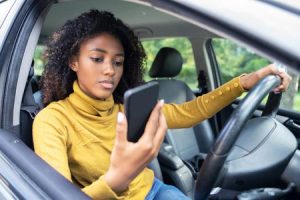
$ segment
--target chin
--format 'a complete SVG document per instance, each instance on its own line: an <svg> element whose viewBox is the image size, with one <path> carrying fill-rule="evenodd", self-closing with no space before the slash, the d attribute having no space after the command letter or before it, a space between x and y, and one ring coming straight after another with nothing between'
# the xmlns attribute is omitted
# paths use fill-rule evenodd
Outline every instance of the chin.
<svg viewBox="0 0 300 200"><path fill-rule="evenodd" d="M98 100L104 100L108 98L113 94L111 93L107 94L97 94L93 95L93 99L94 98Z"/></svg>

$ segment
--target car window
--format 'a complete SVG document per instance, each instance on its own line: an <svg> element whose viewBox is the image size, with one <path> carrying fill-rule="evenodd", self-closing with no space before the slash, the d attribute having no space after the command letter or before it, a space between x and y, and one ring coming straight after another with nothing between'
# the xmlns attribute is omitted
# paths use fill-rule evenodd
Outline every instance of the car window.
<svg viewBox="0 0 300 200"><path fill-rule="evenodd" d="M170 47L174 48L180 52L183 58L183 67L179 75L174 78L185 82L192 90L196 90L197 88L197 74L195 64L192 47L190 41L186 38L164 38L162 39L156 39L146 40L142 41L142 44L145 50L147 56L146 69L145 73L144 78L147 81L151 80L151 79L148 74L149 70L158 51L163 47Z"/></svg>
<svg viewBox="0 0 300 200"><path fill-rule="evenodd" d="M227 39L215 38L210 41L211 42L218 66L222 84L237 76L244 73L249 73L254 71L272 62L258 55L246 48L242 47ZM283 94L281 103L280 108L283 108L296 111L300 111L300 101L299 80L299 76L292 71L288 70L288 74L292 76L292 81L290 85L288 90Z"/></svg>
<svg viewBox="0 0 300 200"><path fill-rule="evenodd" d="M37 45L37 46L34 53L34 75L39 76L41 76L44 69L45 64L44 55L43 57L44 53L46 47L43 45Z"/></svg>

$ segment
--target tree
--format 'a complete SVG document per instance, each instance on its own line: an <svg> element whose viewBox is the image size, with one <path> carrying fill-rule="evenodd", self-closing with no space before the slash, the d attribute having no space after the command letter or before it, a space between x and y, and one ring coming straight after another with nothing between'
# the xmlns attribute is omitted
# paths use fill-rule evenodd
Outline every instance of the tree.
<svg viewBox="0 0 300 200"><path fill-rule="evenodd" d="M271 63L270 61L266 59L259 56L245 48L239 46L229 40L225 39L213 39L212 42L216 57L221 73L222 81L226 82L235 77L243 73L249 73L257 70L264 66L265 66ZM300 105L293 103L298 100L299 102L300 94L296 92L298 91L299 76L295 73L291 71L287 71L292 77L292 81L287 91L283 95L281 103L281 107L289 109L300 110Z"/></svg>

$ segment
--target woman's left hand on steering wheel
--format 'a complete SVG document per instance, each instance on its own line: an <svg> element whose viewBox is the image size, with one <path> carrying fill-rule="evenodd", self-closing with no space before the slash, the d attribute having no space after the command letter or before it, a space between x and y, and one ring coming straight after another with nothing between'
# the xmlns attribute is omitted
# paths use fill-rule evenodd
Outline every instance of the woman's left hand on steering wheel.
<svg viewBox="0 0 300 200"><path fill-rule="evenodd" d="M240 81L242 86L245 90L249 90L260 80L266 76L271 74L276 75L277 75L282 78L280 79L282 80L280 85L273 90L273 92L278 93L286 91L291 80L292 80L291 76L288 75L285 70L282 70L282 68L278 68L273 64L271 64L258 70L254 72L247 74L241 76Z"/></svg>

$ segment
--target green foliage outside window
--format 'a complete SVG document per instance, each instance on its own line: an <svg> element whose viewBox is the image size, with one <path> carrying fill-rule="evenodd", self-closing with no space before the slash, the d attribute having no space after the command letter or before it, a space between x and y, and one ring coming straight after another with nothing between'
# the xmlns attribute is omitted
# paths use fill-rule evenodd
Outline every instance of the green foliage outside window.
<svg viewBox="0 0 300 200"><path fill-rule="evenodd" d="M37 76L41 76L42 73L44 69L45 63L44 58L43 60L43 55L45 48L45 46L39 45L38 45L35 50L34 57L34 74Z"/></svg>
<svg viewBox="0 0 300 200"><path fill-rule="evenodd" d="M245 48L239 46L231 41L226 39L215 38L211 40L214 51L219 68L222 81L224 83L241 74L245 73L249 73L257 70L264 66L265 66L271 63L270 61L266 59L259 56ZM290 85L288 90L283 94L280 107L292 110L300 111L300 104L299 81L299 76L291 71L288 71L289 75L291 75L293 79Z"/></svg>
<svg viewBox="0 0 300 200"><path fill-rule="evenodd" d="M213 48L215 53L219 68L221 73L222 83L224 83L241 74L253 72L270 63L267 59L262 58L244 48L240 47L234 43L228 40L224 39L213 39L212 42Z"/></svg>

